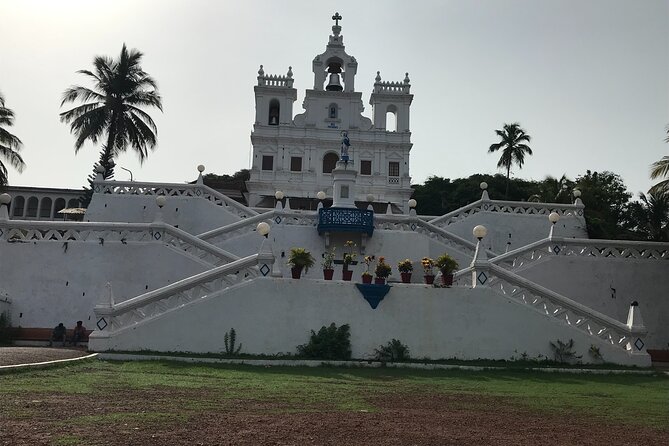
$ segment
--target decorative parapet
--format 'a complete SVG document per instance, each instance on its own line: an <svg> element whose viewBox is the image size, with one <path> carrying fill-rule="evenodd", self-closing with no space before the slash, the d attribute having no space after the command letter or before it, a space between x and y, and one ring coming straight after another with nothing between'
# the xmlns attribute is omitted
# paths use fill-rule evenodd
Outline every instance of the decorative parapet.
<svg viewBox="0 0 669 446"><path fill-rule="evenodd" d="M293 88L294 79L293 78L292 68L291 66L285 76L279 75L273 75L265 74L263 67L263 65L260 65L260 69L258 71L258 76L257 78L258 82L258 86L268 87L287 88Z"/></svg>
<svg viewBox="0 0 669 446"><path fill-rule="evenodd" d="M613 259L651 261L669 261L669 243L610 240L586 239L551 237L530 244L490 259L491 263L496 264L508 269L516 271L536 262L557 256L579 256L591 258L595 257Z"/></svg>
<svg viewBox="0 0 669 446"><path fill-rule="evenodd" d="M554 212L563 217L570 217L583 218L584 204L562 204L530 202L521 202L494 200L479 200L464 207L430 220L431 224L441 227L445 227L463 220L474 214L482 212L503 213L526 215L538 215L547 216Z"/></svg>
<svg viewBox="0 0 669 446"><path fill-rule="evenodd" d="M257 212L243 205L228 197L205 185L193 184L179 184L159 183L137 182L115 181L94 181L93 188L94 193L107 194L130 195L166 196L179 197L195 197L207 200L218 206L224 207L230 212L242 218L246 218L257 215Z"/></svg>
<svg viewBox="0 0 669 446"><path fill-rule="evenodd" d="M259 255L255 254L176 282L167 286L115 304L107 298L94 309L98 331L94 332L92 337L104 338L112 335L117 332L145 323L163 314L180 309L186 305L193 304L204 299L214 298L232 287L238 287L264 273L257 266L259 262ZM271 271L271 266L266 265L268 275Z"/></svg>
<svg viewBox="0 0 669 446"><path fill-rule="evenodd" d="M328 232L350 232L365 233L369 236L373 235L374 227L374 212L370 210L363 210L355 208L345 208L332 207L328 208L322 208L319 210L318 233L321 234Z"/></svg>
<svg viewBox="0 0 669 446"><path fill-rule="evenodd" d="M377 75L375 79L374 88L373 93L382 94L394 94L392 95L410 94L410 80L407 72L404 80L400 82L395 82L381 81L380 71L377 71Z"/></svg>
<svg viewBox="0 0 669 446"><path fill-rule="evenodd" d="M124 244L142 242L160 243L174 248L176 252L188 255L204 262L211 266L221 265L238 259L238 256L210 244L186 232L165 223L121 223L75 222L29 221L11 220L6 222L0 222L0 239L12 243L43 242L61 242L67 251L67 242L84 242L100 244L117 242Z"/></svg>

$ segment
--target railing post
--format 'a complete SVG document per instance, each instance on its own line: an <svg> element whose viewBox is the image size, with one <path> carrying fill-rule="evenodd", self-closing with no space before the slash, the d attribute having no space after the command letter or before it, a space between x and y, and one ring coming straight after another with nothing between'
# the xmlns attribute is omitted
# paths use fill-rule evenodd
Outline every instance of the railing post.
<svg viewBox="0 0 669 446"><path fill-rule="evenodd" d="M9 204L11 201L11 196L5 193L0 195L0 220L8 220L9 218Z"/></svg>
<svg viewBox="0 0 669 446"><path fill-rule="evenodd" d="M478 239L473 259L470 265L472 268L472 287L475 288L479 286L484 286L490 280L490 263L487 257L486 249L482 245L482 239L487 235L487 229L481 225L477 225L473 230L474 236Z"/></svg>
<svg viewBox="0 0 669 446"><path fill-rule="evenodd" d="M633 355L646 355L645 344L641 337L633 333L645 332L645 328L638 305L638 301L633 301L630 306L628 313L627 326L632 332L631 336L626 348L628 352Z"/></svg>
<svg viewBox="0 0 669 446"><path fill-rule="evenodd" d="M114 298L111 284L108 282L105 286L105 295L102 300L102 302L94 307L94 311L96 322L96 326L100 333L99 337L109 337L112 327L112 316L114 303Z"/></svg>

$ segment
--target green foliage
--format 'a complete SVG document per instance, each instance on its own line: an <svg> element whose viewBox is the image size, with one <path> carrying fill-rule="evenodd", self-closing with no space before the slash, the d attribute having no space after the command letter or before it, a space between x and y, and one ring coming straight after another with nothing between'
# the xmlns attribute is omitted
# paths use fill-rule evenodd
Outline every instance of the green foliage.
<svg viewBox="0 0 669 446"><path fill-rule="evenodd" d="M346 324L337 327L333 322L329 327L323 326L316 334L312 329L310 338L308 344L299 345L297 348L299 355L310 359L335 360L349 360L351 357L350 326Z"/></svg>
<svg viewBox="0 0 669 446"><path fill-rule="evenodd" d="M9 316L3 311L0 315L0 345L6 345L11 343L10 327Z"/></svg>
<svg viewBox="0 0 669 446"><path fill-rule="evenodd" d="M582 192L581 198L586 205L585 210L585 216L588 233L591 238L605 239L632 238L629 234L629 227L627 214L628 210L628 203L632 195L627 189L622 179L619 175L607 171L599 172L592 172L588 170L585 175L577 177L576 185Z"/></svg>
<svg viewBox="0 0 669 446"><path fill-rule="evenodd" d="M532 150L526 143L531 142L531 137L522 129L518 123L504 124L502 130L495 130L495 132L500 139L498 143L491 144L489 148L489 153L493 153L499 150L502 152L501 156L496 167L506 169L507 175L507 189L504 198L508 197L508 189L510 174L510 168L515 163L522 169L525 159L525 155L532 155Z"/></svg>
<svg viewBox="0 0 669 446"><path fill-rule="evenodd" d="M379 349L375 349L375 356L377 360L387 362L404 361L410 359L409 347L398 340L394 338L385 345L381 345Z"/></svg>
<svg viewBox="0 0 669 446"><path fill-rule="evenodd" d="M246 183L250 178L250 169L243 169L236 172L232 175L225 174L221 175L210 173L203 176L203 183L208 186L214 189L230 189L242 192L247 192Z"/></svg>
<svg viewBox="0 0 669 446"><path fill-rule="evenodd" d="M459 265L455 259L448 254L444 253L435 260L435 266L445 275L451 274L456 271Z"/></svg>
<svg viewBox="0 0 669 446"><path fill-rule="evenodd" d="M398 262L398 268L399 272L404 273L409 273L413 271L413 265L411 260L409 259L405 259L405 260Z"/></svg>
<svg viewBox="0 0 669 446"><path fill-rule="evenodd" d="M598 347L593 344L591 344L591 345L588 352L591 357L596 361L602 361L603 359L601 352L599 347Z"/></svg>
<svg viewBox="0 0 669 446"><path fill-rule="evenodd" d="M646 195L642 193L639 195L640 201L631 202L628 206L628 219L627 226L630 227L638 238L653 241L664 242L669 241L669 191L665 192L653 193Z"/></svg>
<svg viewBox="0 0 669 446"><path fill-rule="evenodd" d="M558 362L569 363L581 358L581 356L577 356L573 349L574 345L573 339L571 339L565 343L558 339L557 339L555 344L552 342L550 342L551 349L553 350L554 355L554 359Z"/></svg>
<svg viewBox="0 0 669 446"><path fill-rule="evenodd" d="M20 173L24 168L25 164L19 152L22 147L22 143L20 139L6 130L3 126L11 127L14 122L14 115L13 111L5 106L5 101L4 96L0 93L0 187L5 186L8 181L8 173L6 167L1 160L4 159Z"/></svg>
<svg viewBox="0 0 669 446"><path fill-rule="evenodd" d="M386 278L391 274L392 270L391 266L386 262L385 261L385 257L380 256L382 257L379 257L377 265L375 269L375 276L378 278Z"/></svg>
<svg viewBox="0 0 669 446"><path fill-rule="evenodd" d="M331 250L327 251L322 254L323 259L322 264L323 269L332 269L333 267L334 260L335 256L335 248L334 246Z"/></svg>
<svg viewBox="0 0 669 446"><path fill-rule="evenodd" d="M224 341L225 351L227 355L238 355L241 350L242 346L241 342L235 349L236 339L236 332L234 328L231 328L230 331L224 334Z"/></svg>
<svg viewBox="0 0 669 446"><path fill-rule="evenodd" d="M303 248L291 248L288 260L288 263L291 267L303 269L307 272L314 264L315 260L311 254Z"/></svg>

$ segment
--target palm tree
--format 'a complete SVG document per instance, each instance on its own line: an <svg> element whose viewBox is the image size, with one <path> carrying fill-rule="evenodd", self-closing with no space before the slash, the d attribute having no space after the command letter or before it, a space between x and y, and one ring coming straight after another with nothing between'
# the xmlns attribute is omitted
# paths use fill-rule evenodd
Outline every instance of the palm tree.
<svg viewBox="0 0 669 446"><path fill-rule="evenodd" d="M633 202L631 205L631 216L636 224L636 230L643 235L646 239L656 241L665 241L669 240L669 193L665 192L658 192L660 193L638 194L642 202Z"/></svg>
<svg viewBox="0 0 669 446"><path fill-rule="evenodd" d="M142 70L140 63L143 54L135 49L128 51L124 43L119 58L115 60L102 56L96 56L93 61L95 72L84 70L77 71L93 80L93 89L80 86L72 86L64 91L61 106L79 100L84 103L60 114L60 121L70 124L70 131L76 136L75 153L79 151L87 139L96 144L100 138L104 138L99 163L104 169L103 179L113 177L113 159L131 147L136 151L142 163L148 155L148 149L154 150L156 143L157 128L151 117L140 107L155 107L162 111L162 99L158 92L155 80Z"/></svg>
<svg viewBox="0 0 669 446"><path fill-rule="evenodd" d="M13 125L14 118L14 114L12 110L5 107L5 100L0 92L0 186L5 186L8 182L8 175L6 166L3 164L1 159L7 160L17 171L22 172L25 166L25 164L19 153L22 147L22 143L20 139L6 130L3 125L10 127Z"/></svg>
<svg viewBox="0 0 669 446"><path fill-rule="evenodd" d="M669 156L664 156L663 158L651 164L650 178L653 179L664 178L664 179L650 188L649 193L653 193L655 194L665 192L669 192Z"/></svg>
<svg viewBox="0 0 669 446"><path fill-rule="evenodd" d="M498 168L505 168L507 172L507 181L505 197L508 197L508 192L510 173L510 169L514 161L522 169L526 154L532 155L532 150L526 143L530 143L531 137L520 127L519 123L513 123L511 124L504 124L503 130L495 130L495 133L501 138L500 142L492 144L489 148L489 154L502 149L502 154L497 165Z"/></svg>

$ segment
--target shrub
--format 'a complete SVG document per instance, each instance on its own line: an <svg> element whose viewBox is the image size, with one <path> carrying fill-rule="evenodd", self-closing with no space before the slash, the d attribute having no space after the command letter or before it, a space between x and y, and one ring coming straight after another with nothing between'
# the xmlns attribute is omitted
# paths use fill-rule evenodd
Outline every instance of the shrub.
<svg viewBox="0 0 669 446"><path fill-rule="evenodd" d="M333 322L329 327L323 326L316 334L312 329L310 338L308 344L299 345L297 349L300 356L311 359L336 360L349 360L351 357L350 326L346 324L337 327Z"/></svg>
<svg viewBox="0 0 669 446"><path fill-rule="evenodd" d="M241 342L235 350L236 336L236 332L233 327L232 329L224 334L224 340L225 350L227 355L235 355L239 354L242 347Z"/></svg>
<svg viewBox="0 0 669 446"><path fill-rule="evenodd" d="M307 272L314 264L315 260L310 253L303 248L291 248L288 263L291 267L303 269Z"/></svg>
<svg viewBox="0 0 669 446"><path fill-rule="evenodd" d="M379 349L375 349L376 360L387 362L401 361L410 359L409 348L400 341L396 339L393 339L384 346L382 344Z"/></svg>
<svg viewBox="0 0 669 446"><path fill-rule="evenodd" d="M582 356L577 356L573 349L574 345L573 339L570 339L567 343L560 341L562 340L557 339L555 344L552 342L549 343L553 351L555 361L560 362L571 362L576 359L580 359Z"/></svg>

